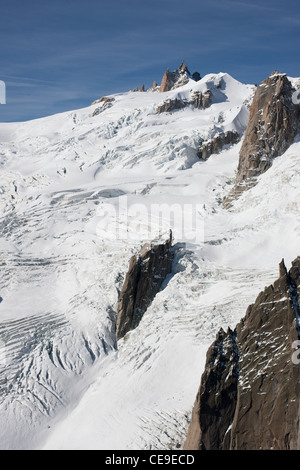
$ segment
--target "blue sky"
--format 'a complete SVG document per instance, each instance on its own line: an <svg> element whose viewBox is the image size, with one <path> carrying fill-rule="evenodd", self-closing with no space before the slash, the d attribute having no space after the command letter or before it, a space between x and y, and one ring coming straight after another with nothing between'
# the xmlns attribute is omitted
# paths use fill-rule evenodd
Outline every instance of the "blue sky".
<svg viewBox="0 0 300 470"><path fill-rule="evenodd" d="M102 95L129 90L142 85L151 86L154 80L159 83L166 68L176 69L184 58L191 72L199 71L202 77L207 73L228 72L240 81L247 83L258 83L264 79L275 69L293 76L300 76L299 63L300 0L206 0L0 0L0 53L1 65L0 79L6 82L7 105L0 105L0 122L27 120L86 106Z"/></svg>

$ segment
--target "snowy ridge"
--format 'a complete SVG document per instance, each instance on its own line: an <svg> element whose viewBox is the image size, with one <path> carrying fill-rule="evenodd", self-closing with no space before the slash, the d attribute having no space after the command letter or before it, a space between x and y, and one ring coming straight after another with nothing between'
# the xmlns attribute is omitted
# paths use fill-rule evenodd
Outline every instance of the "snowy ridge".
<svg viewBox="0 0 300 470"><path fill-rule="evenodd" d="M207 347L220 327L234 326L258 292L274 280L279 260L284 256L288 264L297 254L299 226L298 195L299 142L294 144L259 181L257 186L241 197L230 213L221 208L221 199L231 187L237 166L240 143L203 162L197 156L198 141L228 130L245 131L254 86L240 84L228 74L209 74L197 83L192 80L184 86L166 93L150 92L131 92L114 95L112 106L92 117L97 104L84 109L20 124L0 124L1 213L0 328L1 373L0 386L0 448L121 449L171 448L182 445L204 362ZM175 257L173 271L143 318L139 326L116 345L115 338L115 307L130 257L149 239L149 209L152 205L171 201L179 205L196 204L204 232L200 242L182 237L179 230L174 230ZM194 91L204 91L209 88L213 91L212 105L203 111L190 107L170 113L156 114L156 107L167 98L188 99ZM130 209L136 203L144 206L137 216L115 212L109 213L103 226L103 208L118 208L123 197ZM162 225L152 220L151 237L171 228L168 219ZM116 239L116 226L123 236Z"/></svg>

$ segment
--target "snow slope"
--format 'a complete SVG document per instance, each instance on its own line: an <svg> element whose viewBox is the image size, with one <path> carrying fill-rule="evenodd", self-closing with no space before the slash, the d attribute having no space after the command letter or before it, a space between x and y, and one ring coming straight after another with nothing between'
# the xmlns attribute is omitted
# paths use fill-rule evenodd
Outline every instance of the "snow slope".
<svg viewBox="0 0 300 470"><path fill-rule="evenodd" d="M220 327L234 326L261 289L275 279L279 261L285 256L287 264L298 255L300 142L296 142L260 179L258 185L243 195L230 212L223 210L220 200L231 188L238 160L239 144L210 157L207 162L199 161L196 150L200 138L208 139L220 132L230 130L245 131L254 86L240 84L228 74L209 74L197 83L191 80L185 86L166 93L150 92L130 92L115 95L111 106L92 117L99 104L80 110L24 123L0 125L1 205L0 338L0 448L5 449L167 449L182 445L205 360L206 349ZM117 297L131 256L145 242L168 231L171 225L174 233L175 255L173 271L136 329L116 344L114 331ZM212 89L214 103L206 110L187 108L170 113L157 114L156 109L166 98L188 99L194 91L203 91ZM160 219L151 209L165 203L174 207L171 219L165 211ZM190 216L183 229L181 217Z"/></svg>

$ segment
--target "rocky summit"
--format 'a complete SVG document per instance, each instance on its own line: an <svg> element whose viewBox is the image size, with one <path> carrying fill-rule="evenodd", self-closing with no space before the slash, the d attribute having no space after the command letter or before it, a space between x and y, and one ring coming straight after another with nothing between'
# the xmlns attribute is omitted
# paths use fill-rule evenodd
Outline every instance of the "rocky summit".
<svg viewBox="0 0 300 470"><path fill-rule="evenodd" d="M292 264L291 270L287 271L283 260L279 267L279 278L262 292L258 296L254 304L249 306L245 316L238 324L235 330L228 329L226 333L221 329L207 353L206 365L202 378L184 448L204 450L257 450L262 449L295 450L300 448L299 402L300 384L300 366L297 351L299 347L299 303L300 281L300 256Z"/></svg>
<svg viewBox="0 0 300 470"><path fill-rule="evenodd" d="M164 74L162 80L159 90L161 92L166 92L179 87L186 84L189 80L191 78L196 81L200 81L200 74L196 71L192 76L190 72L184 61L183 61L178 68L171 73L168 68Z"/></svg>

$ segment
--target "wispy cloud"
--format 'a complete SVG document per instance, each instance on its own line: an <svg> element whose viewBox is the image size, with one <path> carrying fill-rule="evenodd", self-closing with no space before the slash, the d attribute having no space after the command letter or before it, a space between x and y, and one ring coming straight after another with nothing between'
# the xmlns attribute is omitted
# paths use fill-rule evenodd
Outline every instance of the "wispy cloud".
<svg viewBox="0 0 300 470"><path fill-rule="evenodd" d="M281 23L291 27L296 27L300 26L300 17L299 15L297 16L286 16L282 18L281 19Z"/></svg>
<svg viewBox="0 0 300 470"><path fill-rule="evenodd" d="M273 12L277 12L276 13L286 11L282 8L275 7L273 2L270 2L270 4L262 3L263 2L255 3L254 1L252 2L251 3L237 0L225 0L225 5L226 3L235 7L236 8L243 9Z"/></svg>

